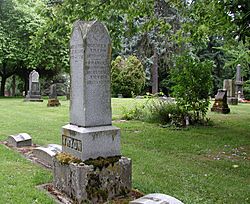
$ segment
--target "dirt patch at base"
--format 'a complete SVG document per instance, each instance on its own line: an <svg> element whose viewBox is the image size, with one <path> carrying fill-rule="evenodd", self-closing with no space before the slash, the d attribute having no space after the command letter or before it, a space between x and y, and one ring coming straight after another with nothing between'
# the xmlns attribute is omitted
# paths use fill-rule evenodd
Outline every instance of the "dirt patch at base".
<svg viewBox="0 0 250 204"><path fill-rule="evenodd" d="M38 188L43 190L47 192L47 194L53 198L58 204L75 204L76 202L69 198L63 193L59 191L53 187L53 184L49 183L47 184L45 184L37 186ZM144 194L137 190L133 189L132 190L126 197L123 196L117 197L111 200L104 203L102 204L128 204L130 200L131 201L137 199L143 196Z"/></svg>

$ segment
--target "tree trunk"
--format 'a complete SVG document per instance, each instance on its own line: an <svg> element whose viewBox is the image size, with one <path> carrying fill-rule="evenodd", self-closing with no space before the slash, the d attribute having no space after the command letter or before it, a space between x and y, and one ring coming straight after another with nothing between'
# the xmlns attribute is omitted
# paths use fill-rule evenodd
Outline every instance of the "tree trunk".
<svg viewBox="0 0 250 204"><path fill-rule="evenodd" d="M24 87L25 95L29 94L28 93L29 87L29 79L30 78L26 77L24 79Z"/></svg>
<svg viewBox="0 0 250 204"><path fill-rule="evenodd" d="M154 48L153 64L152 75L152 94L158 93L158 56L156 48Z"/></svg>
<svg viewBox="0 0 250 204"><path fill-rule="evenodd" d="M14 74L12 77L12 96L15 96L16 94L16 77Z"/></svg>
<svg viewBox="0 0 250 204"><path fill-rule="evenodd" d="M4 76L2 76L1 79L2 79L1 82L0 95L0 96L4 96L5 89L6 79L8 79Z"/></svg>

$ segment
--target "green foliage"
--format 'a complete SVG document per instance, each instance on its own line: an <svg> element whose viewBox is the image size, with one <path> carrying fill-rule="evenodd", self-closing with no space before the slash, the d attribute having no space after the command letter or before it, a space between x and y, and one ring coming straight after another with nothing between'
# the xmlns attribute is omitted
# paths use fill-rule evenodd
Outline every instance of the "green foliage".
<svg viewBox="0 0 250 204"><path fill-rule="evenodd" d="M112 88L112 92L114 95L121 94L125 97L131 97L132 95L136 95L140 94L145 84L145 73L142 65L140 61L134 56L130 56L126 59L121 58L123 57L118 56L111 64L111 74L112 82L111 84Z"/></svg>
<svg viewBox="0 0 250 204"><path fill-rule="evenodd" d="M232 17L232 21L237 27L237 28L233 34L236 38L237 35L238 40L243 42L245 43L248 36L249 39L250 35L250 26L249 22L250 16L250 4L248 0L224 0L222 4L224 5L227 11Z"/></svg>
<svg viewBox="0 0 250 204"><path fill-rule="evenodd" d="M143 120L143 117L145 113L144 110L145 106L143 105L137 105L131 109L128 110L127 108L123 108L123 110L122 119L129 120Z"/></svg>
<svg viewBox="0 0 250 204"><path fill-rule="evenodd" d="M177 103L179 107L187 111L187 112L192 111L196 120L204 119L206 115L208 109L209 103L209 94L212 87L212 83L211 72L213 64L211 61L204 61L202 62L197 58L192 55L186 54L178 57L176 61L176 67L172 71L172 80L175 84L173 88L173 93L176 98Z"/></svg>
<svg viewBox="0 0 250 204"><path fill-rule="evenodd" d="M245 81L243 85L243 89L244 97L246 100L250 100L250 80L246 81Z"/></svg>
<svg viewBox="0 0 250 204"><path fill-rule="evenodd" d="M173 63L173 55L179 52L181 46L177 47L173 38L174 35L180 27L180 16L174 5L173 1L156 0L147 2L149 6L151 3L152 11L146 15L135 18L132 24L127 22L128 18L124 18L125 33L122 37L122 46L123 48L120 53L123 55L128 55L133 54L137 56L141 61L145 69L146 75L146 88L150 90L152 86L152 92L155 93L159 91L159 89L167 93L169 88L164 86L164 83L160 83L168 76L169 70Z"/></svg>
<svg viewBox="0 0 250 204"><path fill-rule="evenodd" d="M208 124L208 120L204 118L197 119L196 115L184 108L180 106L176 103L170 100L160 99L157 97L153 97L155 98L149 98L148 100L145 104L137 105L133 108L129 110L125 109L124 108L122 119L131 120L139 120L147 122L157 123L163 125L179 127L184 127L188 125L198 125L196 124L206 125Z"/></svg>
<svg viewBox="0 0 250 204"><path fill-rule="evenodd" d="M241 73L243 77L249 77L249 73L250 69L249 65L250 63L250 52L249 48L250 44L250 39L245 41L247 42L244 45L242 41L236 44L226 45L222 47L218 47L215 49L221 50L225 52L227 61L226 60L225 67L225 68L230 70L235 70L238 63L239 64L240 64L242 68L242 73Z"/></svg>
<svg viewBox="0 0 250 204"><path fill-rule="evenodd" d="M187 124L186 123L185 119L188 114L186 110L184 109L182 109L175 103L162 100L153 99L150 103L148 103L145 109L146 113L145 116L146 121L152 122L156 122L162 124L168 124L176 126L184 126Z"/></svg>

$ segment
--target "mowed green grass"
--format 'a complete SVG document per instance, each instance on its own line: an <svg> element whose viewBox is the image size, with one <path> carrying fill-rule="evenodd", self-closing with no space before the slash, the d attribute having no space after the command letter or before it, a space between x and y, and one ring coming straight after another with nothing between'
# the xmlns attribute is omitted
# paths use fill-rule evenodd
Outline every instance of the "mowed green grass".
<svg viewBox="0 0 250 204"><path fill-rule="evenodd" d="M186 203L192 204L197 203L250 203L250 104L240 104L236 106L230 106L231 114L223 115L209 112L208 116L213 120L214 126L200 127L192 127L185 130L177 130L162 128L156 124L145 123L138 121L119 121L125 106L128 110L138 103L140 104L146 101L141 99L112 99L114 125L121 128L121 146L123 155L131 158L133 163L133 187L145 193L151 193L155 192L164 193L175 197ZM55 108L46 108L47 101L40 103L23 102L22 99L10 99L0 98L0 141L6 140L8 135L24 132L31 134L34 143L41 145L56 143L60 144L61 138L61 127L69 122L69 101L60 100L62 106ZM17 153L0 144L0 185L1 203L54 203L44 192L35 189L36 185L52 181L52 173L25 159Z"/></svg>

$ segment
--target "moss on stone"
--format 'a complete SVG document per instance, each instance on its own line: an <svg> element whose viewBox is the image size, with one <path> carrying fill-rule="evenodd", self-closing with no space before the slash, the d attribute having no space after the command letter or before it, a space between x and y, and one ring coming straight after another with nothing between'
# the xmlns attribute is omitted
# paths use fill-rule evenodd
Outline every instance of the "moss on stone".
<svg viewBox="0 0 250 204"><path fill-rule="evenodd" d="M118 162L121 157L122 156L115 156L113 157L106 157L108 158L99 157L96 159L90 159L83 162L87 165L93 165L95 169L96 168L99 168L101 171L103 167L107 168L110 165L114 165L115 162Z"/></svg>
<svg viewBox="0 0 250 204"><path fill-rule="evenodd" d="M90 201L93 200L98 199L98 202L102 203L108 199L108 190L106 189L102 189L101 187L102 185L98 174L90 174L89 177L88 185L86 187L87 196Z"/></svg>
<svg viewBox="0 0 250 204"><path fill-rule="evenodd" d="M82 162L81 160L75 157L68 153L62 152L63 153L59 153L56 155L56 159L62 164L78 163L78 164Z"/></svg>
<svg viewBox="0 0 250 204"><path fill-rule="evenodd" d="M78 163L77 164L83 163L87 165L93 165L95 169L98 168L99 168L101 171L103 167L107 168L110 165L114 165L115 162L118 162L121 157L122 156L106 157L108 158L99 157L96 159L91 159L84 161L81 160L68 153L63 152L59 153L55 156L58 161L62 164Z"/></svg>

